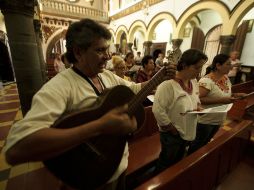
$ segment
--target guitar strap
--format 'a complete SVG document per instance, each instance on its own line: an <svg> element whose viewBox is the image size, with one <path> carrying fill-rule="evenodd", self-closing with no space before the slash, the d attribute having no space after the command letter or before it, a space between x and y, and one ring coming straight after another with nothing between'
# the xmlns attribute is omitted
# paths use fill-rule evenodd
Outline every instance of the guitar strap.
<svg viewBox="0 0 254 190"><path fill-rule="evenodd" d="M75 73L76 73L86 80L91 86L95 92L97 96L99 96L103 93L101 92L99 92L99 91L95 86L91 80L88 78L90 77L88 77L78 69L77 68L73 66L72 68ZM101 84L103 88L104 91L105 87L105 86L101 78L98 76L98 79Z"/></svg>

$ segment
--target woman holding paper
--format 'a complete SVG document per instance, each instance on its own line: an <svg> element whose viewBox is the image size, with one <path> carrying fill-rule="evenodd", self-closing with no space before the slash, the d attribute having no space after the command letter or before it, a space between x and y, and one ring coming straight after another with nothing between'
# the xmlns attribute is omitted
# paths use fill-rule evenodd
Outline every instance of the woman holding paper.
<svg viewBox="0 0 254 190"><path fill-rule="evenodd" d="M178 71L176 75L175 79L165 81L159 85L156 91L152 110L157 121L160 133L161 151L158 162L156 166L156 172L159 172L182 159L184 155L186 146L188 145L188 142L194 140L196 135L197 115L195 114L187 114L185 113L191 110L197 110L200 102L199 99L199 90L196 78L199 74L204 64L207 60L207 56L200 51L195 49L189 49L183 53L178 63L177 68Z"/></svg>
<svg viewBox="0 0 254 190"><path fill-rule="evenodd" d="M200 94L199 96L203 107L208 108L218 106L225 104L233 103L237 99L245 95L244 93L239 93L231 94L231 84L230 80L227 75L232 68L231 61L229 56L224 54L217 54L214 58L212 63L210 67L210 72L199 80L199 90ZM198 121L196 138L191 144L188 152L189 154L193 152L209 142L213 137L223 123L226 117L226 112L222 113L210 113L204 114L199 116Z"/></svg>

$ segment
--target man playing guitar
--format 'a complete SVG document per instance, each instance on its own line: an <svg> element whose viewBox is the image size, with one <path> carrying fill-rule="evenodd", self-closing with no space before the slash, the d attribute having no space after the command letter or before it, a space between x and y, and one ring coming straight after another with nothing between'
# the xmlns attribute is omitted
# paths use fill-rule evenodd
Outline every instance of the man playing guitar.
<svg viewBox="0 0 254 190"><path fill-rule="evenodd" d="M68 28L66 35L66 49L67 47L66 57L70 63L73 63L73 67L65 70L58 74L43 86L33 97L31 109L23 119L13 125L8 136L4 150L6 154L6 159L8 163L13 165L30 161L43 161L59 155L77 146L94 137L100 137L101 135L122 136L131 133L137 129L137 123L136 118L127 114L128 108L127 104L118 106L111 109L106 112L99 117L86 123L79 124L75 127L60 129L56 127L52 127L58 120L71 113L86 108L91 108L97 101L98 96L106 89L121 85L128 86L135 94L148 82L136 84L122 79L114 74L110 71L104 69L109 58L108 50L111 37L110 33L105 27L90 19L84 19L74 23ZM128 161L128 145L126 144L118 166L110 178L105 181L105 188L112 186L126 169ZM166 68L166 74L168 78L173 78L175 74L175 66L171 65ZM123 186L119 186L114 189L123 189Z"/></svg>

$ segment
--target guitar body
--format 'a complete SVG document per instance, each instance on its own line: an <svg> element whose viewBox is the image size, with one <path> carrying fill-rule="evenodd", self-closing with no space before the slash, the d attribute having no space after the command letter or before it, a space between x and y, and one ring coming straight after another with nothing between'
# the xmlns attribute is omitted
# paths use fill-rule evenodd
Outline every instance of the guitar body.
<svg viewBox="0 0 254 190"><path fill-rule="evenodd" d="M112 176L118 167L122 158L127 139L127 136L111 136L99 136L94 138L55 157L44 161L45 166L57 177L70 186L79 189L86 189L90 190L95 189L106 183ZM127 87L121 85L105 91L102 96L99 97L94 107L90 109L86 109L76 112L65 117L56 122L53 127L58 128L71 128L97 119L113 108L128 103L134 97L134 93ZM142 125L145 116L142 104L139 105L135 111L134 115L137 120L138 126Z"/></svg>

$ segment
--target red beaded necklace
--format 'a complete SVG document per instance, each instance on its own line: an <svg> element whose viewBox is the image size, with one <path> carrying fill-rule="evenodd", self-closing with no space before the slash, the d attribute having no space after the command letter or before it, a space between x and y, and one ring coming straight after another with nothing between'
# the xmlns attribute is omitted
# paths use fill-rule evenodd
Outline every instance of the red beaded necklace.
<svg viewBox="0 0 254 190"><path fill-rule="evenodd" d="M192 94L193 88L191 81L188 81L188 85L186 88L186 86L182 80L183 79L175 78L174 79L175 81L179 83L179 84L182 88L182 89L188 93L188 94Z"/></svg>
<svg viewBox="0 0 254 190"><path fill-rule="evenodd" d="M213 74L215 73L211 73L209 74L208 75L208 76L221 90L227 93L228 93L230 88L229 87L227 81L228 80L226 76L224 74L220 79L216 79L215 75Z"/></svg>

